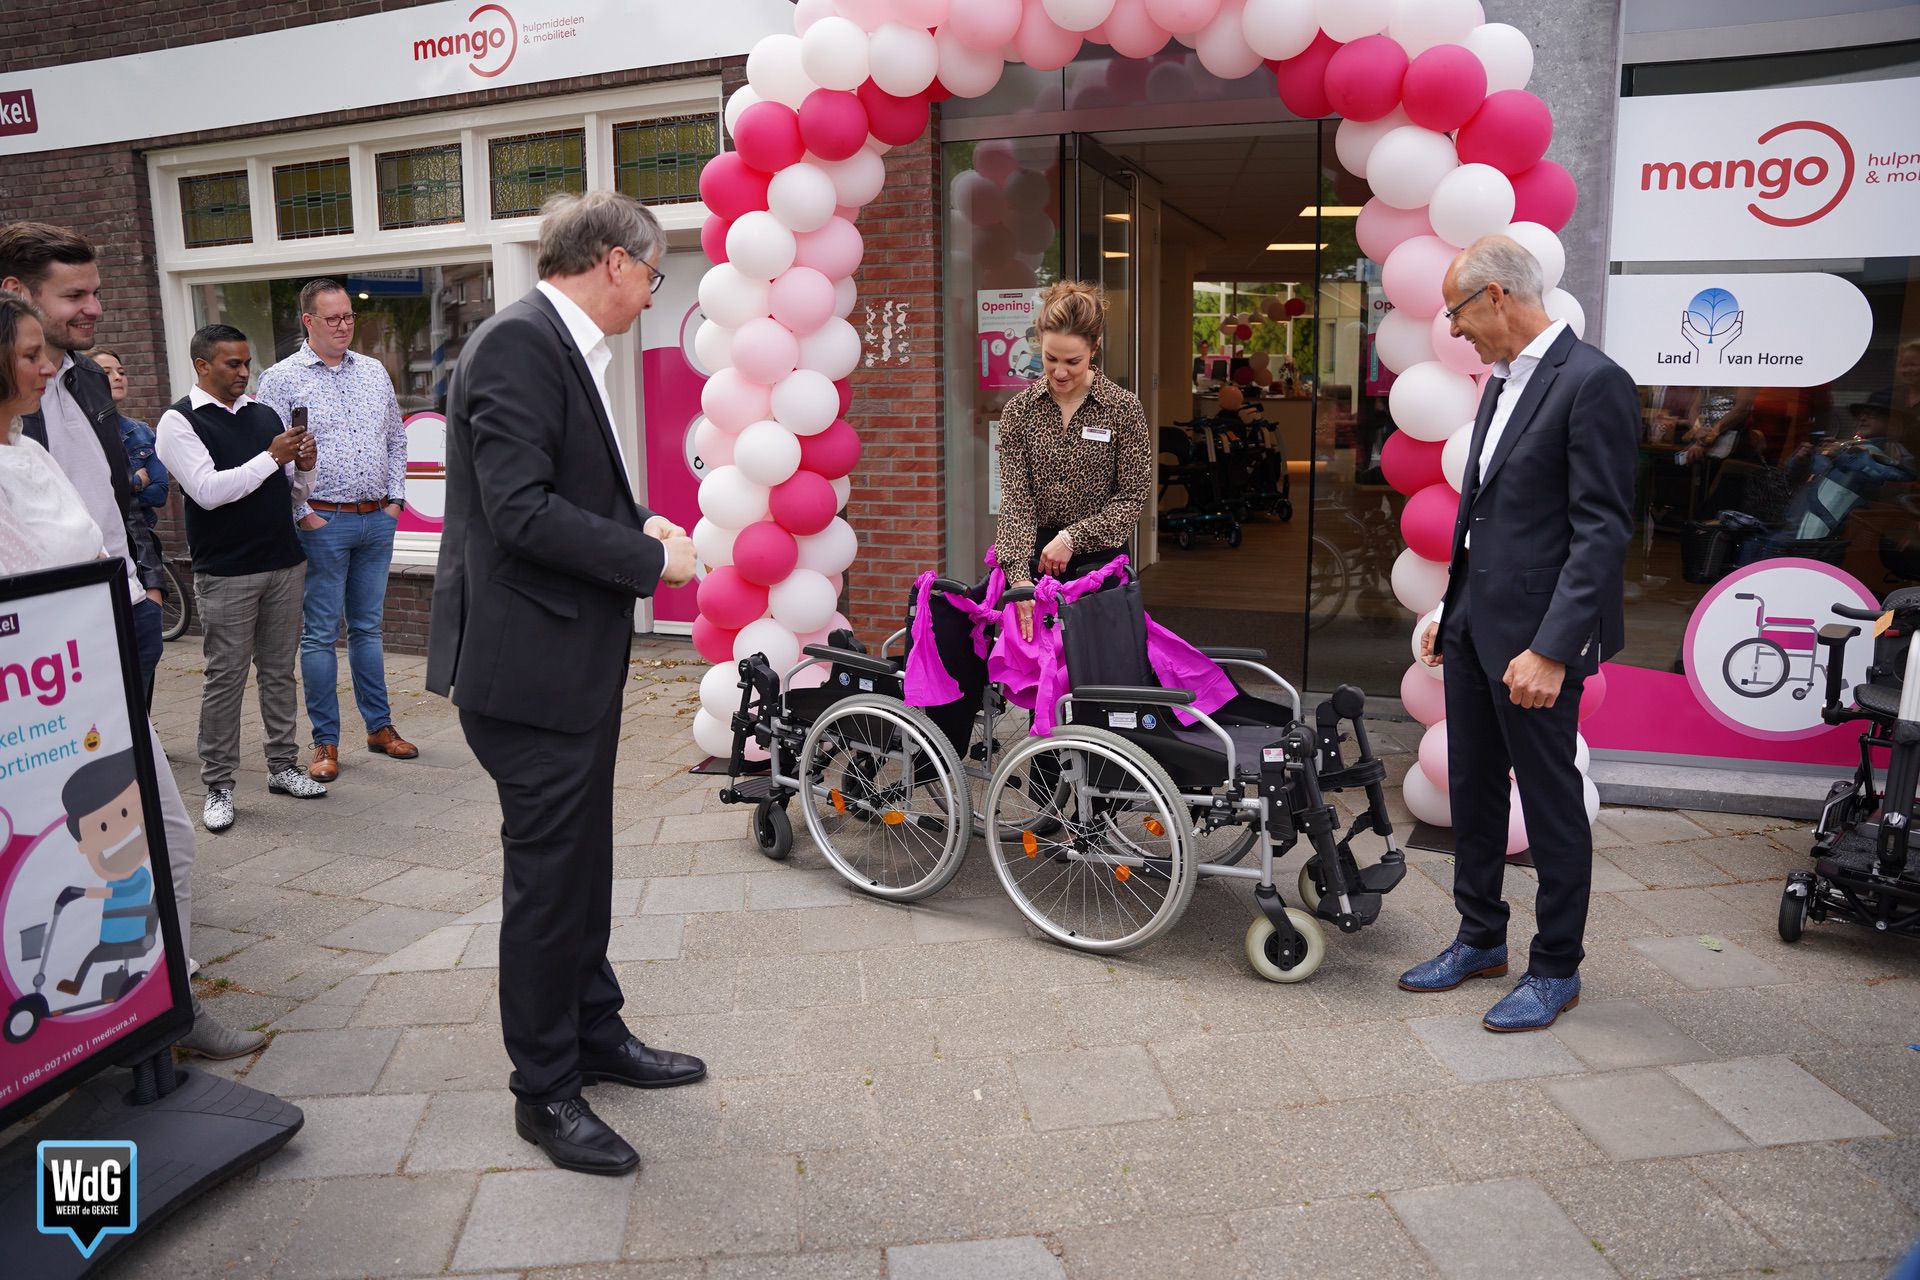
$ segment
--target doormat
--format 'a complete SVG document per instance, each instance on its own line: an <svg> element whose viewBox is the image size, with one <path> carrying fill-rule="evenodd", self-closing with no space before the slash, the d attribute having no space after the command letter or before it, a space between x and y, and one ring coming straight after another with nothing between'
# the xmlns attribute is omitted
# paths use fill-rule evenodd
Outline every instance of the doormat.
<svg viewBox="0 0 1920 1280"><path fill-rule="evenodd" d="M1452 856L1455 852L1454 836L1451 828L1434 826L1417 820L1406 842L1408 847ZM1511 856L1506 860L1512 865L1532 867L1534 863L1528 850Z"/></svg>

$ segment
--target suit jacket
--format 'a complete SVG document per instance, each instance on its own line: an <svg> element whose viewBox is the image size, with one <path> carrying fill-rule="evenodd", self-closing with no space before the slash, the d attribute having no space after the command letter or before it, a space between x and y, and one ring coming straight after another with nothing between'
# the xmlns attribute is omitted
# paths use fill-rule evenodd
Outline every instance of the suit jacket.
<svg viewBox="0 0 1920 1280"><path fill-rule="evenodd" d="M635 598L652 594L664 566L664 544L642 531L650 513L634 501L605 409L582 355L551 302L536 289L483 323L464 347L451 380L447 411L446 514L433 597L426 686L468 711L562 733L582 733L616 710L625 680Z"/></svg>
<svg viewBox="0 0 1920 1280"><path fill-rule="evenodd" d="M104 370L82 354L73 353L73 363L63 376L67 389L91 425L107 462L117 508L122 512L127 546L142 587L160 589L165 582L160 545L140 496L133 486L121 432L122 419ZM23 433L45 448L48 444L44 412L37 410L21 418Z"/></svg>
<svg viewBox="0 0 1920 1280"><path fill-rule="evenodd" d="M1624 644L1623 565L1632 530L1631 506L1637 455L1638 397L1633 378L1598 349L1578 340L1569 328L1552 343L1523 390L1483 476L1478 462L1503 382L1489 382L1477 415L1454 533L1445 617L1454 617L1458 593L1471 573L1470 628L1477 656L1486 670L1497 674L1527 649L1588 674ZM1465 545L1469 529L1474 540L1470 557Z"/></svg>

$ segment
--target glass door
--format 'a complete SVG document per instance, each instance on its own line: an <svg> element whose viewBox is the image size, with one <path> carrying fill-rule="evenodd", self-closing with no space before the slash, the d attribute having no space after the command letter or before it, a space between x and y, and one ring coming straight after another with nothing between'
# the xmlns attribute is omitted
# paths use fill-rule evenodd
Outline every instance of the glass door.
<svg viewBox="0 0 1920 1280"><path fill-rule="evenodd" d="M1075 256L1068 269L1071 277L1101 284L1108 301L1107 334L1099 364L1108 377L1123 387L1138 393L1138 329L1135 294L1139 249L1139 196L1137 176L1123 161L1083 134L1072 138L1072 156L1075 163L1076 223Z"/></svg>

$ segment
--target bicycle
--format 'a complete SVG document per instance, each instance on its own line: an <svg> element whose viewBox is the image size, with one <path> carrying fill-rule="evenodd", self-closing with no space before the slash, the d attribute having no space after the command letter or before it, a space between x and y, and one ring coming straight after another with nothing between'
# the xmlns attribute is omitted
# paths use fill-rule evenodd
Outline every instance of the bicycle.
<svg viewBox="0 0 1920 1280"><path fill-rule="evenodd" d="M192 608L191 597L172 561L163 559L162 568L164 575L162 609L162 641L172 641L186 633L192 623Z"/></svg>

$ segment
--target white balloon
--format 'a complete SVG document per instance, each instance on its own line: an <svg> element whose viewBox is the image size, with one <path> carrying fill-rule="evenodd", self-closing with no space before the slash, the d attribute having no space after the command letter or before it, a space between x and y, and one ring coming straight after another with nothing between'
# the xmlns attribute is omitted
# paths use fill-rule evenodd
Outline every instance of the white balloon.
<svg viewBox="0 0 1920 1280"><path fill-rule="evenodd" d="M801 367L822 373L830 380L845 378L857 367L861 354L860 338L857 330L845 320L835 317L828 320L817 329L799 339Z"/></svg>
<svg viewBox="0 0 1920 1280"><path fill-rule="evenodd" d="M1600 807L1600 798L1597 787L1590 777L1582 776L1583 806L1590 826L1594 824L1598 819Z"/></svg>
<svg viewBox="0 0 1920 1280"><path fill-rule="evenodd" d="M739 530L725 528L713 522L711 518L703 516L696 524L691 534L698 559L709 568L718 568L732 564L733 549Z"/></svg>
<svg viewBox="0 0 1920 1280"><path fill-rule="evenodd" d="M1225 0L1216 15L1196 36L1195 49L1202 66L1220 80L1236 80L1248 75L1262 65L1262 56L1249 45L1243 26L1244 0Z"/></svg>
<svg viewBox="0 0 1920 1280"><path fill-rule="evenodd" d="M735 445L735 467L753 483L769 487L780 484L791 478L798 469L801 457L800 445L793 433L776 421L764 420L747 426L738 436Z"/></svg>
<svg viewBox="0 0 1920 1280"><path fill-rule="evenodd" d="M793 265L797 248L793 230L768 210L756 210L742 215L734 221L727 233L726 243L729 265L748 278L769 282Z"/></svg>
<svg viewBox="0 0 1920 1280"><path fill-rule="evenodd" d="M1375 336L1375 349L1382 363L1397 374L1436 359L1431 336L1431 322L1395 309L1383 317Z"/></svg>
<svg viewBox="0 0 1920 1280"><path fill-rule="evenodd" d="M850 499L851 491L851 482L850 477L837 477L829 481L830 486L836 494L837 503L836 512L844 512Z"/></svg>
<svg viewBox="0 0 1920 1280"><path fill-rule="evenodd" d="M1544 308L1551 319L1566 321L1577 338L1584 338L1586 319L1584 309L1578 300L1564 289L1556 288L1545 294Z"/></svg>
<svg viewBox="0 0 1920 1280"><path fill-rule="evenodd" d="M886 165L882 155L871 150L862 149L846 159L836 162L819 162L830 181L837 205L857 209L871 202L880 194L886 179Z"/></svg>
<svg viewBox="0 0 1920 1280"><path fill-rule="evenodd" d="M730 262L711 267L703 276L698 291L698 299L702 310L710 322L735 330L746 321L769 315L768 280L756 280L744 274Z"/></svg>
<svg viewBox="0 0 1920 1280"><path fill-rule="evenodd" d="M1515 206L1515 197L1511 182L1505 174L1490 165L1470 163L1460 165L1442 179L1433 191L1429 208L1429 218L1437 236L1456 246L1464 248L1482 237L1502 232L1511 223Z"/></svg>
<svg viewBox="0 0 1920 1280"><path fill-rule="evenodd" d="M890 22L877 29L869 39L870 72L877 86L884 91L897 97L909 97L921 93L930 85L938 70L938 50L933 34L926 29L899 22Z"/></svg>
<svg viewBox="0 0 1920 1280"><path fill-rule="evenodd" d="M836 593L826 576L813 570L798 568L786 579L770 589L770 607L773 618L792 632L802 634L818 630L831 622L837 601Z"/></svg>
<svg viewBox="0 0 1920 1280"><path fill-rule="evenodd" d="M1470 422L1457 428L1446 439L1441 459L1443 474L1448 484L1457 491L1464 490L1464 479L1470 455L1474 424Z"/></svg>
<svg viewBox="0 0 1920 1280"><path fill-rule="evenodd" d="M1320 27L1313 0L1248 0L1242 15L1242 26L1247 44L1264 59L1285 60L1305 51L1312 43Z"/></svg>
<svg viewBox="0 0 1920 1280"><path fill-rule="evenodd" d="M977 98L991 91L999 81L1005 66L1005 59L1001 51L981 51L967 46L944 27L935 34L939 57L939 80L958 98Z"/></svg>
<svg viewBox="0 0 1920 1280"><path fill-rule="evenodd" d="M1591 749L1584 735L1576 733L1576 767L1583 776L1587 774L1591 764Z"/></svg>
<svg viewBox="0 0 1920 1280"><path fill-rule="evenodd" d="M724 724L730 723L731 716L738 710L741 696L739 687L740 677L737 668L731 664L713 666L702 676L699 687L700 700L704 711Z"/></svg>
<svg viewBox="0 0 1920 1280"><path fill-rule="evenodd" d="M1485 22L1485 15L1479 0L1401 0L1385 33L1400 44L1410 59L1437 45L1462 42L1471 31Z"/></svg>
<svg viewBox="0 0 1920 1280"><path fill-rule="evenodd" d="M1444 596L1449 575L1448 565L1418 556L1411 548L1404 548L1396 558L1391 570L1390 579L1395 598L1412 613L1423 615L1432 611Z"/></svg>
<svg viewBox="0 0 1920 1280"><path fill-rule="evenodd" d="M799 551L798 567L812 570L826 576L842 573L850 566L858 552L858 537L844 519L837 517L821 533L796 538Z"/></svg>
<svg viewBox="0 0 1920 1280"><path fill-rule="evenodd" d="M1565 250L1557 235L1544 225L1532 222L1516 222L1505 228L1503 233L1520 244L1532 254L1541 267L1543 290L1552 291L1560 285L1566 264Z"/></svg>
<svg viewBox="0 0 1920 1280"><path fill-rule="evenodd" d="M1512 89L1524 89L1529 81L1534 67L1534 48L1528 37L1515 27L1504 23L1486 23L1468 33L1463 43L1481 61L1487 72L1489 93Z"/></svg>
<svg viewBox="0 0 1920 1280"><path fill-rule="evenodd" d="M839 394L831 379L822 373L809 368L801 368L772 388L771 401L774 419L796 435L805 436L818 434L832 424L838 414Z"/></svg>
<svg viewBox="0 0 1920 1280"><path fill-rule="evenodd" d="M735 466L717 467L701 481L698 492L698 506L702 513L717 525L737 531L768 516L768 491L766 486L753 482Z"/></svg>
<svg viewBox="0 0 1920 1280"><path fill-rule="evenodd" d="M817 85L807 74L802 65L802 40L799 36L777 34L764 37L749 52L747 64L747 80L762 100L778 101L797 110Z"/></svg>
<svg viewBox="0 0 1920 1280"><path fill-rule="evenodd" d="M729 98L724 111L724 121L727 132L730 136L735 130L739 117L747 108L764 100L751 84L740 86Z"/></svg>
<svg viewBox="0 0 1920 1280"><path fill-rule="evenodd" d="M850 276L834 281L835 297L834 314L844 319L850 315L857 301L857 287L853 278Z"/></svg>
<svg viewBox="0 0 1920 1280"><path fill-rule="evenodd" d="M730 351L734 330L707 319L702 321L695 334L694 347L695 358L701 372L710 375L733 365Z"/></svg>
<svg viewBox="0 0 1920 1280"><path fill-rule="evenodd" d="M1417 760L1409 768L1402 785L1402 796L1408 810L1417 820L1432 826L1451 827L1450 801L1448 795L1429 779Z"/></svg>
<svg viewBox="0 0 1920 1280"><path fill-rule="evenodd" d="M734 659L741 662L754 654L762 654L776 673L782 676L798 662L800 655L800 645L794 633L772 618L764 617L749 624L737 633L734 646Z"/></svg>
<svg viewBox="0 0 1920 1280"><path fill-rule="evenodd" d="M1389 410L1395 424L1414 439L1425 441L1442 441L1464 421L1475 416L1479 393L1472 378L1453 371L1435 360L1414 366L1400 374L1389 393Z"/></svg>
<svg viewBox="0 0 1920 1280"><path fill-rule="evenodd" d="M1396 0L1317 0L1316 9L1317 24L1331 40L1343 44L1385 31L1395 14Z"/></svg>
<svg viewBox="0 0 1920 1280"><path fill-rule="evenodd" d="M1343 168L1355 176L1365 177L1368 158L1380 140L1395 129L1412 124L1403 107L1396 107L1385 116L1373 121L1342 119L1336 130L1335 145L1336 155Z"/></svg>
<svg viewBox="0 0 1920 1280"><path fill-rule="evenodd" d="M868 78L870 67L868 35L859 26L846 18L835 16L818 21L800 39L800 62L805 75L818 87L853 92Z"/></svg>
<svg viewBox="0 0 1920 1280"><path fill-rule="evenodd" d="M1105 22L1115 6L1115 0L1042 0L1043 9L1063 31L1088 32Z"/></svg>
<svg viewBox="0 0 1920 1280"><path fill-rule="evenodd" d="M691 731L696 744L710 756L721 758L729 757L731 753L733 736L729 720L721 720L703 706L695 715Z"/></svg>
<svg viewBox="0 0 1920 1280"><path fill-rule="evenodd" d="M1389 132L1376 143L1368 157L1367 180L1375 195L1384 203L1400 209L1415 209L1427 204L1438 185L1459 163L1454 143L1447 135L1412 125L1405 125Z"/></svg>
<svg viewBox="0 0 1920 1280"><path fill-rule="evenodd" d="M1442 666L1429 667L1420 657L1421 640L1428 626L1438 622L1438 608L1421 617L1415 624L1411 638L1411 648L1416 666L1431 678L1438 680L1444 679L1444 671Z"/></svg>
<svg viewBox="0 0 1920 1280"><path fill-rule="evenodd" d="M769 186L768 201L771 214L792 232L815 231L832 219L840 202L834 181L822 165L803 162L789 166L773 177Z"/></svg>

